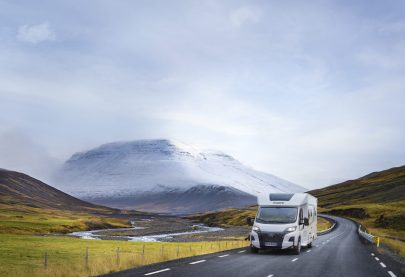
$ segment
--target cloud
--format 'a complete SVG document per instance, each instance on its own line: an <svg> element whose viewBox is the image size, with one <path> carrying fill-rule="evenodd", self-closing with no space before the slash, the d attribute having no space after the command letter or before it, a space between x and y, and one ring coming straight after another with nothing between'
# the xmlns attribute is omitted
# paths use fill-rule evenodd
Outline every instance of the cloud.
<svg viewBox="0 0 405 277"><path fill-rule="evenodd" d="M257 23L260 19L260 12L255 8L244 6L232 11L230 14L230 19L233 26L239 27L248 22Z"/></svg>
<svg viewBox="0 0 405 277"><path fill-rule="evenodd" d="M0 101L2 108L0 115L0 128L19 130L53 156L65 161L73 152L87 149L108 141L150 138L171 138L204 147L222 150L255 168L278 175L309 188L357 177L369 172L398 165L405 161L403 142L405 138L405 86L403 80L405 65L405 45L403 1L393 1L388 4L370 5L360 2L354 5L331 1L310 2L293 1L222 1L157 1L155 6L143 1L122 1L112 4L108 1L82 1L79 10L67 0L45 2L39 6L31 1L15 1L0 11ZM27 169L43 162L25 163L23 152L16 160L8 160L5 155L11 155L23 146L36 147L28 142L14 148L5 142L19 140L10 136L2 140L0 135L0 157L9 167ZM46 51L40 47L16 47L15 29L21 25L17 40L32 43L57 39L59 43L46 45ZM25 25L28 21L42 24ZM37 19L49 19L50 24Z"/></svg>
<svg viewBox="0 0 405 277"><path fill-rule="evenodd" d="M365 50L365 51L357 55L358 60L366 65L370 66L376 66L385 70L388 69L401 69L405 68L405 42L390 47L389 51L369 51Z"/></svg>
<svg viewBox="0 0 405 277"><path fill-rule="evenodd" d="M60 163L57 160L50 156L45 148L32 140L25 134L15 130L8 130L0 133L0 168L17 171L27 174L46 182L46 181L50 180L51 175Z"/></svg>
<svg viewBox="0 0 405 277"><path fill-rule="evenodd" d="M43 23L31 25L23 25L18 28L18 31L16 37L19 41L25 42L29 42L35 44L46 41L51 41L55 40L56 36L55 33L50 27L48 22L43 22Z"/></svg>
<svg viewBox="0 0 405 277"><path fill-rule="evenodd" d="M405 20L401 20L392 22L385 23L381 23L377 25L377 30L381 32L392 33L397 33L404 32L405 30Z"/></svg>

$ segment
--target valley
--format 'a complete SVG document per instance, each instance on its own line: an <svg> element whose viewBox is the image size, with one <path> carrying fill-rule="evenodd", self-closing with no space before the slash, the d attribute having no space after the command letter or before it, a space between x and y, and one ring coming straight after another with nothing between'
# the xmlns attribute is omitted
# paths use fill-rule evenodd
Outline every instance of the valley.
<svg viewBox="0 0 405 277"><path fill-rule="evenodd" d="M6 170L0 170L0 242L3 250L0 254L0 275L13 276L82 276L95 275L177 259L243 247L249 244L245 239L251 228L246 223L246 217L255 217L257 206L253 205L241 208L232 207L233 200L229 202L224 210L214 205L216 211L201 209L189 209L161 204L166 213L152 213L153 201L149 198L144 198L145 203L151 202L147 212L107 207L77 199L38 180L22 173ZM403 219L404 209L403 202L404 166L368 175L364 177L326 188L310 192L319 198L320 212L352 218L380 237L384 249L391 249L403 257L404 241ZM202 200L193 204L202 206L206 203L223 201L228 190L235 194L234 187L220 186L192 186L194 193ZM166 200L193 206L186 201L188 196L193 202L197 199L172 188L170 192L165 193ZM318 216L318 231L325 230L331 226L331 222Z"/></svg>
<svg viewBox="0 0 405 277"><path fill-rule="evenodd" d="M207 227L190 219L128 210L121 210L92 204L73 197L23 173L0 169L0 243L2 247L0 254L0 276L81 276L98 275L131 267L144 265L174 259L209 253L246 246L244 238L248 229L239 227L219 228ZM90 237L88 233L100 235L102 237Z"/></svg>
<svg viewBox="0 0 405 277"><path fill-rule="evenodd" d="M136 219L132 217L131 221L133 224L133 228L124 228L106 229L91 231L83 231L66 234L70 236L75 236L87 239L118 240L137 242L188 242L230 240L237 238L245 238L250 228L241 226L224 226L220 227L214 226L210 226L182 217L155 215L147 218L143 217Z"/></svg>

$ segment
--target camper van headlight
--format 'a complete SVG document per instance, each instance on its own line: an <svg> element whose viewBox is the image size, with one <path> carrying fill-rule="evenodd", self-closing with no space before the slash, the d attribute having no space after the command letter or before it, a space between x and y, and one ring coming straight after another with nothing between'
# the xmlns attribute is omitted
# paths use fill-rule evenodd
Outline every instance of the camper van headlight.
<svg viewBox="0 0 405 277"><path fill-rule="evenodd" d="M284 231L288 232L292 232L295 231L297 227L295 226L291 226L293 227L289 227Z"/></svg>
<svg viewBox="0 0 405 277"><path fill-rule="evenodd" d="M252 229L254 232L260 232L260 228L257 226L253 226Z"/></svg>

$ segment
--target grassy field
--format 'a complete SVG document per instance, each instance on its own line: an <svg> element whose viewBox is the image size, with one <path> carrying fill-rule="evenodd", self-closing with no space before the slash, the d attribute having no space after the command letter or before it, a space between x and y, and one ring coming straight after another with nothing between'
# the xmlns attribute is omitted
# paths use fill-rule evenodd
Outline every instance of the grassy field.
<svg viewBox="0 0 405 277"><path fill-rule="evenodd" d="M227 238L229 240L179 243L148 243L106 240L86 240L64 236L54 236L42 235L51 232L58 232L62 233L68 231L88 229L88 222L103 224L109 224L117 227L121 225L126 227L126 223L119 220L94 216L87 214L55 212L51 210L47 211L42 209L40 214L36 209L31 213L19 211L15 212L8 211L0 214L0 243L1 247L0 258L0 276L89 276L103 274L125 269L179 258L211 253L224 250L247 246L248 242L242 237ZM223 225L245 225L247 216L255 217L256 207L252 207L246 210L230 209L219 213L218 220L222 221ZM328 222L319 219L320 226L328 226ZM212 216L209 215L207 223L213 225ZM45 252L47 256L47 268L45 268ZM39 235L26 235L31 232ZM86 260L86 249L89 257ZM5 234L12 231L14 234Z"/></svg>
<svg viewBox="0 0 405 277"><path fill-rule="evenodd" d="M12 235L0 234L0 241L1 248L0 257L0 276L91 276L108 273L133 267L185 257L210 253L219 251L247 246L248 242L242 239L230 241L201 242L185 243L150 243L98 240L86 240L67 237ZM45 265L45 253L47 253L47 269ZM88 252L88 258L86 263L86 247Z"/></svg>
<svg viewBox="0 0 405 277"><path fill-rule="evenodd" d="M226 241L185 243L146 243L106 240L86 240L64 236L54 236L55 232L61 234L80 230L129 227L128 220L120 219L94 214L34 207L30 207L26 205L8 205L0 204L0 276L90 276L108 273L129 268L168 260L197 255L246 246L247 242L239 238L230 238ZM47 256L47 268L45 268L45 252ZM86 259L86 247L88 254L88 259Z"/></svg>
<svg viewBox="0 0 405 277"><path fill-rule="evenodd" d="M241 238L227 238L227 241L180 243L145 243L109 240L86 240L64 236L62 234L82 230L129 227L128 219L137 216L145 216L146 214L133 211L122 211L85 202L64 193L40 181L22 173L0 169L0 276L92 276L163 261L185 257L209 253L245 246L248 244Z"/></svg>
<svg viewBox="0 0 405 277"><path fill-rule="evenodd" d="M0 204L0 234L37 234L60 233L66 233L76 231L92 229L128 227L130 226L126 220L111 218L99 215L84 213L64 211L60 211L52 209L36 208L24 206L18 206L12 207Z"/></svg>
<svg viewBox="0 0 405 277"><path fill-rule="evenodd" d="M369 233L380 237L380 242L390 247L391 249L402 257L405 257L405 242L403 241L405 238L405 201L400 201L398 202L379 204L365 204L357 205L335 206L334 208L324 209L324 212L337 215L341 215L352 219L363 225Z"/></svg>
<svg viewBox="0 0 405 277"><path fill-rule="evenodd" d="M321 217L318 217L317 220L317 226L318 232L321 231L329 229L332 225L332 222Z"/></svg>

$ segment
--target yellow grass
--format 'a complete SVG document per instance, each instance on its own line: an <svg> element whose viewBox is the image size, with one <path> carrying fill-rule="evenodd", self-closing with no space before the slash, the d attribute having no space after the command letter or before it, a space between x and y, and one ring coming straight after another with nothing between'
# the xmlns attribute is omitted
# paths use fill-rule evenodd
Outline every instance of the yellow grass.
<svg viewBox="0 0 405 277"><path fill-rule="evenodd" d="M369 233L380 238L380 243L383 244L387 245L390 249L399 255L403 258L405 258L405 242L398 240L398 239L402 238L403 240L404 236L402 235L405 231L397 231L388 229L378 228L369 227L369 226L373 226L367 221L369 220L364 220L354 219L364 226L366 226Z"/></svg>
<svg viewBox="0 0 405 277"><path fill-rule="evenodd" d="M380 242L386 245L393 250L403 258L405 257L405 243L401 241L383 237L381 237L380 240Z"/></svg>
<svg viewBox="0 0 405 277"><path fill-rule="evenodd" d="M130 227L127 220L112 218L105 216L91 214L40 208L36 208L16 205L13 207L7 206L0 204L0 234L38 234L61 233L67 233L71 232L91 229L116 228Z"/></svg>
<svg viewBox="0 0 405 277"><path fill-rule="evenodd" d="M214 241L183 243L162 243L158 242L150 243L118 241L85 240L67 237L48 237L17 235L0 235L0 242L2 249L0 256L0 276L93 276L159 262L215 252L248 246L248 242L242 239L227 241ZM46 270L44 255L46 251L48 257ZM86 263L86 247L88 251L88 258Z"/></svg>
<svg viewBox="0 0 405 277"><path fill-rule="evenodd" d="M317 220L317 228L318 232L323 231L328 229L332 226L332 222L321 217L318 217Z"/></svg>
<svg viewBox="0 0 405 277"><path fill-rule="evenodd" d="M405 201L400 201L383 204L370 204L354 205L350 205L335 207L334 208L344 209L353 208L362 208L366 210L368 217L363 219L349 217L356 221L365 227L370 234L380 237L380 243L387 245L391 249L405 259L405 242L398 240L405 238L405 230L398 229L386 228L377 227L375 221L379 216L383 214L386 216L393 216L403 214L405 213Z"/></svg>

